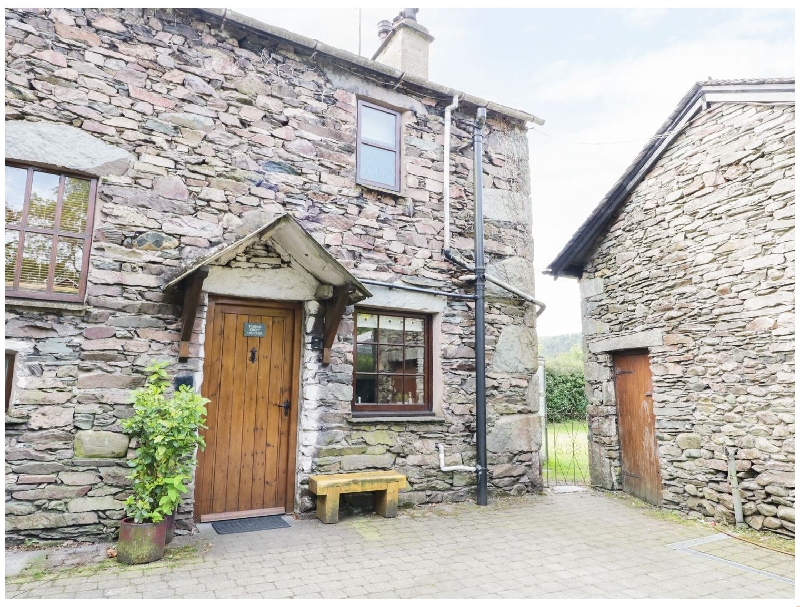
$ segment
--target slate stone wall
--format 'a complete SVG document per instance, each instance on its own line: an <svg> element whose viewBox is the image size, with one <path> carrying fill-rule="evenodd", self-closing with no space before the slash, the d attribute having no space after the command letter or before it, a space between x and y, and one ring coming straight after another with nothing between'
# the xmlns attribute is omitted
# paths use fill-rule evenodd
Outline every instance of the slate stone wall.
<svg viewBox="0 0 800 607"><path fill-rule="evenodd" d="M764 528L787 534L794 534L794 347L794 107L725 103L701 112L672 144L636 189L597 247L581 279L593 483L613 490L622 487L611 349L649 346L664 506L697 516L733 521L732 491L727 476L727 449L734 449L746 523L756 529Z"/></svg>
<svg viewBox="0 0 800 607"><path fill-rule="evenodd" d="M86 301L83 305L6 301L6 347L18 352L16 385L6 425L6 518L8 542L32 537L85 539L113 536L128 486L125 458L132 453L118 422L131 414L132 390L144 383L143 368L155 360L173 360L172 373L202 378L205 296L200 306L187 363L177 363L182 297L162 289L167 274L183 262L260 227L268 215L288 211L344 265L359 277L453 290L472 288L442 254L442 141L444 108L452 99L434 99L396 82L378 82L346 64L336 65L301 49L226 26L223 31L190 11L21 9L6 11L6 156L100 176ZM333 348L332 364L324 368L308 346L321 325L321 304L306 301L297 501L300 510L314 509L305 481L312 473L392 467L410 476L406 503L462 499L471 495L472 476L439 472L434 442L448 444L448 463L474 459L473 318L471 304L449 299L441 315L441 397L439 418L427 424L395 421L356 424L349 420L352 394L352 309L348 309ZM494 290L487 312L491 482L494 489L523 493L539 486L535 321L533 308ZM497 275L533 291L530 191L525 124L489 112L485 164L488 263ZM356 93L403 110L403 195L397 196L355 185ZM469 258L472 247L472 152L451 153L453 248ZM454 112L454 148L469 141L474 107ZM191 493L179 511L179 526L190 526ZM268 272L279 260L262 248L258 265ZM230 264L253 264L254 251ZM504 357L492 357L496 344L503 343Z"/></svg>

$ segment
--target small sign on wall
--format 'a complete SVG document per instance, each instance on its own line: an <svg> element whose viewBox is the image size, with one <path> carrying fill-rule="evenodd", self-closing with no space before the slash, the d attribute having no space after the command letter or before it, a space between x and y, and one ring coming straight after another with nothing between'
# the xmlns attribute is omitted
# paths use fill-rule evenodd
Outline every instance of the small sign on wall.
<svg viewBox="0 0 800 607"><path fill-rule="evenodd" d="M263 323L244 323L244 327L243 334L246 337L265 337L266 333L266 325Z"/></svg>

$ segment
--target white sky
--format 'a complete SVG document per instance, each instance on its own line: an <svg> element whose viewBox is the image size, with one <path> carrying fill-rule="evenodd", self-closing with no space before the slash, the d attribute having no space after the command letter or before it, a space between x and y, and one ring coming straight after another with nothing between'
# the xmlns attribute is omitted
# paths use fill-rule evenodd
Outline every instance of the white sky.
<svg viewBox="0 0 800 607"><path fill-rule="evenodd" d="M698 80L731 78L790 77L794 75L794 10L698 9L421 9L417 19L436 37L431 47L430 80L532 113L546 120L541 133L529 133L531 162L537 297L549 306L539 320L539 335L581 332L577 281L562 278L557 281L541 274L693 84ZM309 9L233 8L239 12L353 52L358 52L359 9ZM392 19L401 8L364 8L361 15L362 55L370 57L377 47L376 23L382 19Z"/></svg>

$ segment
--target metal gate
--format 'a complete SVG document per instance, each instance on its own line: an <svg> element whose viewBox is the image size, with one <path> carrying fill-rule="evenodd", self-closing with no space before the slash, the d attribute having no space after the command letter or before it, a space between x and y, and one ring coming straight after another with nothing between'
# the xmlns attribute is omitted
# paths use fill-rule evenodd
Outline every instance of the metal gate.
<svg viewBox="0 0 800 607"><path fill-rule="evenodd" d="M551 406L546 399L544 364L540 364L540 378L539 383L541 392L540 409L543 414L543 430L541 457L542 464L542 475L545 486L552 487L566 485L590 485L588 459L588 426L585 410L576 402L563 403L560 407Z"/></svg>

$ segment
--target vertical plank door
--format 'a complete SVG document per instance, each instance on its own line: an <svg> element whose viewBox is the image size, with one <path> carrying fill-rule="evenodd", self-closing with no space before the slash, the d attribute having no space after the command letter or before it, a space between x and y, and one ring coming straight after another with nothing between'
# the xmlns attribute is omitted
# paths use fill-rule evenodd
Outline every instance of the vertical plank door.
<svg viewBox="0 0 800 607"><path fill-rule="evenodd" d="M652 380L648 355L644 353L614 354L614 363L619 437L624 491L654 505L661 505L661 478L655 429L655 418L652 399Z"/></svg>
<svg viewBox="0 0 800 607"><path fill-rule="evenodd" d="M268 303L211 299L207 316L203 393L209 399L205 451L198 454L195 496L195 519L205 521L284 513L292 507L296 418L296 330L297 310L294 304Z"/></svg>

